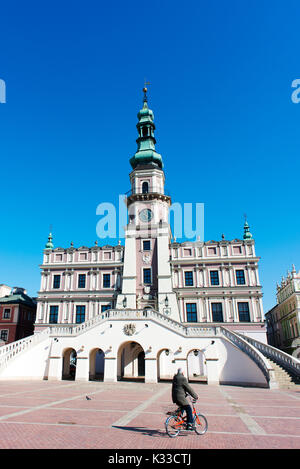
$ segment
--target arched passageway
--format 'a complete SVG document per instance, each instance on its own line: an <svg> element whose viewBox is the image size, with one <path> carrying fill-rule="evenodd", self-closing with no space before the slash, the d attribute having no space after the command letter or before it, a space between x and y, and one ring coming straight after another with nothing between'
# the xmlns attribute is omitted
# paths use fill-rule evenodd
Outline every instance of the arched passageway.
<svg viewBox="0 0 300 469"><path fill-rule="evenodd" d="M198 349L194 349L189 352L187 356L188 377L188 381L207 382L207 373L205 356L203 352Z"/></svg>
<svg viewBox="0 0 300 469"><path fill-rule="evenodd" d="M143 382L145 378L145 353L142 347L139 343L135 342L126 342L120 346L118 353L118 371L117 369L118 380L141 381Z"/></svg>
<svg viewBox="0 0 300 469"><path fill-rule="evenodd" d="M158 352L157 359L157 375L158 381L162 381L166 380L168 381L172 380L175 373L174 356L171 350L169 349L163 349Z"/></svg>
<svg viewBox="0 0 300 469"><path fill-rule="evenodd" d="M90 351L89 358L89 380L98 381L103 381L104 379L105 357L103 350L99 348L95 348Z"/></svg>
<svg viewBox="0 0 300 469"><path fill-rule="evenodd" d="M76 351L72 348L69 348L64 350L63 355L62 376L62 380L75 380L76 374L77 355Z"/></svg>

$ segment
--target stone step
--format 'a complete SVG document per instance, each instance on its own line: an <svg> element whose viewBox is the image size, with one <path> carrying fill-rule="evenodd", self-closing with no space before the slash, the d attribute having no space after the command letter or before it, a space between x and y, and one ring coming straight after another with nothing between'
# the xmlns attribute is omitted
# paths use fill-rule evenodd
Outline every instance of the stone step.
<svg viewBox="0 0 300 469"><path fill-rule="evenodd" d="M268 359L273 368L274 374L275 374L275 378L279 386L279 388L284 389L296 388L300 386L300 383L295 382L295 378L286 370L271 359Z"/></svg>

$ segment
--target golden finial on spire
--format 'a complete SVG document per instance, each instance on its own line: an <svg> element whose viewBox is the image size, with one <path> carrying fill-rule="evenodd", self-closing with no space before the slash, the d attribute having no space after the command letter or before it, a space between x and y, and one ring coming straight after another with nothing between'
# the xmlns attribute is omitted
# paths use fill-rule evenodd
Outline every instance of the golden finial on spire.
<svg viewBox="0 0 300 469"><path fill-rule="evenodd" d="M150 82L147 82L145 78L143 91L144 93L144 101L147 101L147 97L146 92L147 94L147 85L150 85Z"/></svg>

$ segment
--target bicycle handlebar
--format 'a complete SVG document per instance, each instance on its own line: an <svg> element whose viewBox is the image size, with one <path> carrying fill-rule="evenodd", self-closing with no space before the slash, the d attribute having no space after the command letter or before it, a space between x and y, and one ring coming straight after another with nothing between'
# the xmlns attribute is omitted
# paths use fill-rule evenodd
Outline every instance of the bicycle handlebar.
<svg viewBox="0 0 300 469"><path fill-rule="evenodd" d="M198 399L199 398L193 398L189 396L188 395L188 400L192 402L192 403L196 403Z"/></svg>

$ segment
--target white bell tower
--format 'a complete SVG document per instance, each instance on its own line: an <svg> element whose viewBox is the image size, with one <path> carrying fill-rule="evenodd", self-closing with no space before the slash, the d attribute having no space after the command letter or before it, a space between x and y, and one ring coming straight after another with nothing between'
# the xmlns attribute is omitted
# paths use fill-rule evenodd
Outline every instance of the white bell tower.
<svg viewBox="0 0 300 469"><path fill-rule="evenodd" d="M172 287L172 276L170 262L170 252L171 232L168 220L171 201L170 197L166 195L164 187L165 179L163 168L162 157L155 151L154 124L154 116L147 103L146 88L144 88L144 103L143 108L138 114L139 121L137 125L139 136L137 140L138 150L130 161L133 170L130 174L131 190L127 198L129 222L125 230L125 247L122 292L117 299L117 308L143 309L148 308L154 309L179 321L179 313L176 295Z"/></svg>

